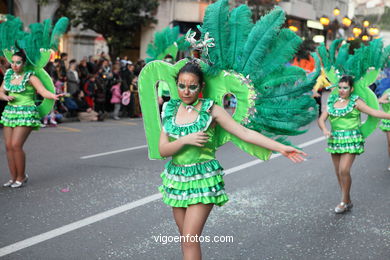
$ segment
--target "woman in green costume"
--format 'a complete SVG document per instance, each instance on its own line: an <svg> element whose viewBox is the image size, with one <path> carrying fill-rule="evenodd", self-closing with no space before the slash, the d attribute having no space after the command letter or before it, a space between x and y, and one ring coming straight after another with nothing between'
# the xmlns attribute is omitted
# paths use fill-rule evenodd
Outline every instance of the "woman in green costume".
<svg viewBox="0 0 390 260"><path fill-rule="evenodd" d="M198 64L189 61L177 74L177 86L180 99L172 99L164 105L162 114L163 126L160 137L159 148L161 156L166 157L172 156L172 160L167 163L162 174L163 184L160 188L165 203L172 206L174 218L180 233L184 240L181 241L184 259L201 259L200 242L195 238L200 235L210 212L214 205L221 206L227 202L228 198L224 190L223 169L215 158L216 142L215 128L217 124L229 132L242 140L280 153L294 162L304 161L301 155L306 155L303 152L270 139L257 132L248 129L236 122L222 107L215 105L212 99L197 99L203 87L203 74Z"/></svg>
<svg viewBox="0 0 390 260"><path fill-rule="evenodd" d="M379 99L379 103L383 105L382 106L383 110L387 113L390 113L390 89L387 89ZM383 119L380 126L380 129L386 133L387 138L388 150L388 154L390 158L390 120L384 119ZM388 169L390 172L390 166L389 164Z"/></svg>
<svg viewBox="0 0 390 260"><path fill-rule="evenodd" d="M327 111L322 114L318 121L318 125L328 139L328 148L326 149L331 155L339 185L341 189L342 195L341 202L335 207L335 213L343 213L351 209L353 205L350 196L351 183L352 183L350 172L353 163L356 156L364 152L364 138L360 129L361 124L360 115L362 112L377 118L390 119L390 114L371 108L354 93L353 80L352 76L342 76L338 84L338 95L331 94L328 99ZM328 130L324 122L329 118L331 126L331 131Z"/></svg>
<svg viewBox="0 0 390 260"><path fill-rule="evenodd" d="M4 126L3 132L5 141L8 164L11 175L11 179L2 185L6 187L18 188L24 185L27 181L28 177L25 173L25 154L23 150L23 146L32 130L38 130L41 124L38 110L34 102L35 92L37 92L44 98L56 100L62 95L56 95L48 91L32 71L25 70L26 56L22 51L14 53L12 57L11 68L5 74L4 80L0 90L0 100L9 101L3 113L0 121Z"/></svg>

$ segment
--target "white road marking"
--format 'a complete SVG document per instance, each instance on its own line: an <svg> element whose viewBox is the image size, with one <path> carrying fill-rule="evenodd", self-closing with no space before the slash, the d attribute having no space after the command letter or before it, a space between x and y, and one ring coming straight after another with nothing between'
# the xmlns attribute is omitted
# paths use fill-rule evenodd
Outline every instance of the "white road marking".
<svg viewBox="0 0 390 260"><path fill-rule="evenodd" d="M128 151L140 149L147 148L147 145L142 145L140 146L132 147L118 150L102 153L90 155L80 157L80 159L87 159L97 157L104 156L106 155L118 153Z"/></svg>
<svg viewBox="0 0 390 260"><path fill-rule="evenodd" d="M144 205L162 198L161 193L157 193L126 204L91 216L69 224L35 236L26 239L4 247L0 249L0 257L10 254L23 249L37 244L75 230L119 214ZM225 174L230 174L255 165L264 162L261 160L257 159L252 161L251 161L229 169L225 170ZM319 142L325 139L325 137L320 137L304 143L298 146L303 148ZM270 159L274 159L282 155L279 154L273 154ZM138 149L143 146L139 146ZM115 152L109 152L114 154Z"/></svg>

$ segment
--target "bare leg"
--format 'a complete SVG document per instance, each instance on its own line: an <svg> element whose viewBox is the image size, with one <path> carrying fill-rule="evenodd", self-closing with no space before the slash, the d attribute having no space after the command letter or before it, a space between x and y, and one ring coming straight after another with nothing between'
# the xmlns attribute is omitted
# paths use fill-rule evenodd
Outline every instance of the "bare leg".
<svg viewBox="0 0 390 260"><path fill-rule="evenodd" d="M184 234L183 233L183 228L186 211L186 208L174 207L171 209L173 210L173 214L174 218L179 230L180 235Z"/></svg>
<svg viewBox="0 0 390 260"><path fill-rule="evenodd" d="M23 146L28 137L32 130L32 128L30 127L25 127L19 126L21 127L15 127L13 131L11 144L13 153L14 160L15 160L17 176L16 180L19 181L23 181L25 178L25 154L23 150Z"/></svg>
<svg viewBox="0 0 390 260"><path fill-rule="evenodd" d="M201 234L206 221L213 207L213 204L196 204L188 207L186 211L184 222L183 231L183 237L189 235L189 240L182 241L183 259L186 260L199 260L202 258L201 253L201 249L199 240L195 240L195 236L199 237Z"/></svg>
<svg viewBox="0 0 390 260"><path fill-rule="evenodd" d="M341 155L339 170L340 177L342 190L342 201L346 203L351 203L350 192L352 181L350 171L356 155L354 154L353 154L346 153Z"/></svg>
<svg viewBox="0 0 390 260"><path fill-rule="evenodd" d="M331 154L332 159L335 170L336 175L339 185L340 189L342 189L340 177L339 169L341 154Z"/></svg>
<svg viewBox="0 0 390 260"><path fill-rule="evenodd" d="M3 129L3 133L5 142L8 165L12 180L15 181L17 177L17 173L14 155L13 154L12 144L11 139L12 141L13 128L9 127L4 127Z"/></svg>

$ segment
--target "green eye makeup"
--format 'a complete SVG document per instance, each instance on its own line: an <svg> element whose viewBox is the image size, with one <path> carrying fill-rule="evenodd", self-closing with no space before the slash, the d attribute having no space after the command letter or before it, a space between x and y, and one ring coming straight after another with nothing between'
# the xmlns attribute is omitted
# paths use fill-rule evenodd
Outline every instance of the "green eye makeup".
<svg viewBox="0 0 390 260"><path fill-rule="evenodd" d="M12 61L11 64L15 65L19 65L18 66L22 64L24 62L22 61Z"/></svg>
<svg viewBox="0 0 390 260"><path fill-rule="evenodd" d="M338 89L341 90L349 90L350 88L350 86L346 86L342 87L338 86Z"/></svg>
<svg viewBox="0 0 390 260"><path fill-rule="evenodd" d="M197 83L197 85L193 84L189 85L188 84L188 88L190 92L194 92L198 90L199 86ZM178 83L177 85L179 90L184 91L186 89L186 85L182 83Z"/></svg>

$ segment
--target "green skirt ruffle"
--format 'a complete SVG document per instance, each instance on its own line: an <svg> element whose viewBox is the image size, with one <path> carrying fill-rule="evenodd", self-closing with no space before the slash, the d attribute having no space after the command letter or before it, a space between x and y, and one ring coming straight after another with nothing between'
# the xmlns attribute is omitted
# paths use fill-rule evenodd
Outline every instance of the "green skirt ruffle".
<svg viewBox="0 0 390 260"><path fill-rule="evenodd" d="M36 106L25 106L7 105L4 110L1 118L0 123L7 127L12 127L23 126L32 127L34 131L39 129L41 124L39 114Z"/></svg>
<svg viewBox="0 0 390 260"><path fill-rule="evenodd" d="M332 131L331 136L328 140L328 147L326 151L333 154L347 153L356 154L360 154L364 152L364 143L365 141L359 129L353 130Z"/></svg>
<svg viewBox="0 0 390 260"><path fill-rule="evenodd" d="M175 165L171 160L165 165L165 169L162 173L161 176L163 184L159 188L159 189L163 196L163 202L172 207L188 207L189 205L201 203L204 204L214 204L218 206L221 206L227 202L228 198L224 190L223 169L217 160L209 160L211 161L188 165Z"/></svg>
<svg viewBox="0 0 390 260"><path fill-rule="evenodd" d="M383 131L390 131L390 120L384 119L381 121L380 129Z"/></svg>

